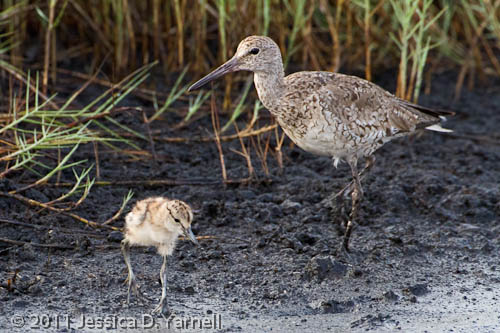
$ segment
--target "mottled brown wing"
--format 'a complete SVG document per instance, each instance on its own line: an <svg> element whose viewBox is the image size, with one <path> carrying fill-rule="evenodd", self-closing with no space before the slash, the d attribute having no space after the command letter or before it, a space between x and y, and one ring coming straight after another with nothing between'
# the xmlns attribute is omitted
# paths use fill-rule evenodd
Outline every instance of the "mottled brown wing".
<svg viewBox="0 0 500 333"><path fill-rule="evenodd" d="M391 137L403 132L408 132L414 130L414 124L417 120L416 115L409 113L402 107L397 104L395 97L376 85L360 78L344 75L331 73L328 77L330 81L317 91L318 96L322 96L330 101L324 105L329 108L322 113L335 119L339 119L348 130L350 135L360 140L361 142L373 140L377 140L383 137Z"/></svg>
<svg viewBox="0 0 500 333"><path fill-rule="evenodd" d="M330 73L328 83L318 90L318 95L332 95L331 112L337 114L339 118L343 120L353 134L363 136L378 133L382 130L387 137L411 132L418 128L424 128L440 121L439 116L451 113L432 110L400 99L373 83L357 77L339 74Z"/></svg>

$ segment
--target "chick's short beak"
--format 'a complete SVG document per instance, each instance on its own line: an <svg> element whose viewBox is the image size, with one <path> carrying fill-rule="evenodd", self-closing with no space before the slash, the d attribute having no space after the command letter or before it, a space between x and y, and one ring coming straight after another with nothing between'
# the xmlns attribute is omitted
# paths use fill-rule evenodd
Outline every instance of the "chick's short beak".
<svg viewBox="0 0 500 333"><path fill-rule="evenodd" d="M204 77L195 83L190 87L189 87L188 91L192 91L197 89L214 80L228 73L233 72L238 70L238 58L234 57Z"/></svg>
<svg viewBox="0 0 500 333"><path fill-rule="evenodd" d="M198 245L199 244L195 236L192 231L191 227L188 227L183 229L184 233L184 236L196 245Z"/></svg>

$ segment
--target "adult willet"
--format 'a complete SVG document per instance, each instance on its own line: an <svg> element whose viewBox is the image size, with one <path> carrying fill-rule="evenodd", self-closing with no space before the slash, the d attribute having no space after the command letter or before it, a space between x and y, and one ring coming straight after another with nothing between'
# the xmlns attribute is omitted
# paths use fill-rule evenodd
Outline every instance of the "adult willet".
<svg viewBox="0 0 500 333"><path fill-rule="evenodd" d="M162 293L160 301L152 313L163 313L168 307L165 302L167 285L166 284L166 274L167 256L171 255L175 247L179 235L183 234L188 239L194 243L199 244L191 230L191 223L193 219L193 214L189 205L182 201L176 200L172 200L162 197L154 197L139 201L125 219L125 225L124 238L121 244L122 251L128 270L128 288L127 303L130 303L130 293L132 288L137 297L142 297L138 290L135 278L130 262L129 250L131 245L148 246L155 246L159 254L163 257L163 261L160 272L160 278L162 286Z"/></svg>
<svg viewBox="0 0 500 333"><path fill-rule="evenodd" d="M314 154L332 156L335 168L341 160L345 160L351 168L353 180L346 188L351 187L352 206L345 232L343 247L347 250L352 229L363 193L359 176L372 166L374 162L373 153L388 141L423 128L436 131L449 132L438 124L444 116L454 113L429 109L400 99L376 85L358 77L329 72L315 71L306 71L294 73L285 77L280 50L276 43L267 36L250 36L241 41L234 56L228 61L192 85L189 90L194 90L227 73L241 70L254 72L254 83L260 100L276 119L284 131L293 142L303 149ZM358 172L357 162L360 157L366 157L366 165L362 172Z"/></svg>

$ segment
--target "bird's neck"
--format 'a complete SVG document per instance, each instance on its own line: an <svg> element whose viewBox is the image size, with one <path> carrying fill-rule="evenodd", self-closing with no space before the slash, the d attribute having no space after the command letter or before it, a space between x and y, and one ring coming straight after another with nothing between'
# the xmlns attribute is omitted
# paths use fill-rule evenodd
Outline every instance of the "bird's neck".
<svg viewBox="0 0 500 333"><path fill-rule="evenodd" d="M267 72L254 72L254 82L259 98L262 103L273 115L277 115L278 111L278 102L283 94L285 89L284 82L284 72L282 67L273 71Z"/></svg>

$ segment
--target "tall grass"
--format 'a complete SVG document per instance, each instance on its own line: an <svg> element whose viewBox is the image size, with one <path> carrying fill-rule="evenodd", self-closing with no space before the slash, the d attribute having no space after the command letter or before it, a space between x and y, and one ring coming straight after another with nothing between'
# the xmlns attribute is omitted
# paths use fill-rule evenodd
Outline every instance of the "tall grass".
<svg viewBox="0 0 500 333"><path fill-rule="evenodd" d="M408 0L391 0L391 4L400 28L398 37L391 33L391 37L396 44L400 52L399 72L398 77L396 95L402 98L410 100L412 98L417 101L422 81L422 76L429 50L436 46L431 44L431 38L429 34L429 30L447 9L446 6L438 13L432 15L429 11L432 4L433 0L424 0L420 3L416 1ZM411 76L407 77L409 71ZM407 68L410 64L411 68Z"/></svg>
<svg viewBox="0 0 500 333"><path fill-rule="evenodd" d="M55 78L55 67L67 54L92 64L91 70L111 53L112 65L106 69L111 77L122 76L136 68L137 63L145 64L159 59L166 74L181 70L190 63L190 75L198 77L230 56L240 40L249 34L267 34L275 39L283 50L285 64L292 63L304 68L317 67L338 69L350 64L353 71L364 71L367 78L372 80L383 68L405 65L410 76L414 70L412 59L418 57L430 59L449 60L464 68L465 73L479 72L486 75L500 75L500 67L498 59L500 31L500 5L499 1L467 0L452 1L404 0L334 0L269 0L247 1L223 0L177 0L169 1L149 0L141 1L117 0L90 1L46 0L20 1L0 0L0 35L10 34L14 40L14 46L2 59L17 67L21 67L28 49L32 61L43 63L42 87L46 87L49 73ZM423 52L429 36L439 42L439 47L431 52ZM408 97L401 67L398 87L406 91L403 97ZM39 52L33 52L33 41L38 39ZM388 41L387 36L396 36L397 42ZM473 60L463 63L472 51ZM226 79L226 85L232 86L232 79ZM416 47L422 51L412 56ZM42 27L40 35L32 35ZM417 85L413 83L412 96Z"/></svg>

